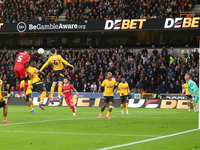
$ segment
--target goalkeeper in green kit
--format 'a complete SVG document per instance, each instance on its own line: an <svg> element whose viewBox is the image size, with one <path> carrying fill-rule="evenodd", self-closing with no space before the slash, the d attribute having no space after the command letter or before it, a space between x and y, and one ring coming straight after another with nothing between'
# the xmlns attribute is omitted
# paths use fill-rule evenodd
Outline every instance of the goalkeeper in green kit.
<svg viewBox="0 0 200 150"><path fill-rule="evenodd" d="M199 89L195 82L193 81L192 80L192 75L188 73L185 75L186 84L187 82L188 86L188 89L192 97L192 101L196 102L195 103L195 106L196 112L200 113L199 112Z"/></svg>

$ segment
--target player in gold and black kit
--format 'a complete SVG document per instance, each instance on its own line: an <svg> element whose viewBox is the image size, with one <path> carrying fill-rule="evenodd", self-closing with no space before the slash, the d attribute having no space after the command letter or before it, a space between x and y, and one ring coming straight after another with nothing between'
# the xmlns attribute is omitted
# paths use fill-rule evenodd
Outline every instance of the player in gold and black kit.
<svg viewBox="0 0 200 150"><path fill-rule="evenodd" d="M3 112L4 116L3 123L9 123L9 121L7 119L7 102L5 101L6 99L2 97L2 90L1 92L3 82L0 78L0 108L4 107L3 108Z"/></svg>
<svg viewBox="0 0 200 150"><path fill-rule="evenodd" d="M33 91L36 91L40 93L40 100L39 107L43 110L45 110L43 106L45 106L45 104L43 104L44 100L45 97L47 93L46 90L45 85L40 79L38 76L38 72L39 73L44 75L44 73L36 69L36 64L33 60L32 62L31 60L30 65L27 69L26 67L27 74L28 72L28 77L29 77L32 83L33 87Z"/></svg>
<svg viewBox="0 0 200 150"><path fill-rule="evenodd" d="M126 114L130 114L128 112L128 98L130 94L130 91L128 83L125 83L125 78L122 78L122 82L119 84L118 89L118 93L120 93L121 107L121 113L124 114L123 109L124 105L124 101L126 105Z"/></svg>
<svg viewBox="0 0 200 150"><path fill-rule="evenodd" d="M53 81L51 89L51 97L50 101L52 102L53 100L53 96L55 87L57 83L57 81L59 82L58 93L58 98L61 102L62 87L64 76L64 70L63 63L73 68L75 67L72 65L71 65L59 55L57 55L57 51L54 47L53 49L52 47L51 52L53 54L42 67L40 70L41 71L50 63L54 64L53 65Z"/></svg>
<svg viewBox="0 0 200 150"><path fill-rule="evenodd" d="M34 114L35 112L32 100L32 90L33 88L32 83L29 79L28 82L28 87L26 93L26 97L24 97L30 110L31 110L31 114ZM23 79L20 84L20 89L24 88L25 82Z"/></svg>
<svg viewBox="0 0 200 150"><path fill-rule="evenodd" d="M109 116L112 110L114 101L113 94L113 90L117 84L116 80L112 79L112 73L110 72L108 72L107 77L107 79L103 81L103 82L99 87L99 92L101 91L101 87L104 87L103 98L103 105L101 109L100 113L98 117L100 119L104 110L106 109L104 108L108 105L106 104L109 103L109 109L107 114L106 119L110 119L110 117Z"/></svg>

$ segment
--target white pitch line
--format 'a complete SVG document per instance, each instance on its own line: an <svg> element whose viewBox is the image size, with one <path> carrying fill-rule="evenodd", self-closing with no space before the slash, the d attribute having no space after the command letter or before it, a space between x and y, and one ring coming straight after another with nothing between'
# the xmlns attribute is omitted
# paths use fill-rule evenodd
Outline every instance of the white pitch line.
<svg viewBox="0 0 200 150"><path fill-rule="evenodd" d="M24 124L37 123L49 122L53 121L51 122L56 121L71 120L77 120L92 119L97 119L97 117L93 117L89 118L78 118L64 119L60 119L46 120L37 121L25 122L11 123L4 124L0 124L0 126L3 126L16 125ZM121 116L113 116L111 117L125 118L137 118L137 116L125 116L127 117ZM150 117L153 118L160 118L158 117ZM177 117L172 117L175 118ZM172 118L171 116L170 118Z"/></svg>
<svg viewBox="0 0 200 150"><path fill-rule="evenodd" d="M72 135L84 135L99 136L120 136L127 137L125 136L129 137L127 136L132 137L130 136L135 137L156 137L156 135L134 135L118 134L107 134L91 133L78 133L62 132L51 132L35 131L16 131L4 130L0 130L0 132L16 133L29 133L27 134L31 133L36 134L34 133L39 134L37 133L46 134L57 134Z"/></svg>
<svg viewBox="0 0 200 150"><path fill-rule="evenodd" d="M0 124L0 126L16 125L24 124L37 123L49 122L53 121L57 121L70 120L79 120L90 119L94 119L98 117L93 117L91 118L78 118L64 119L60 119L48 120L34 121L28 122L24 122L12 123Z"/></svg>
<svg viewBox="0 0 200 150"><path fill-rule="evenodd" d="M113 146L105 148L99 149L97 150L107 150L117 148L128 146L137 144L142 143L143 143L147 142L161 139L165 138L179 135L195 131L200 130L198 129L192 129L194 130L190 130L177 133L164 136L162 136L158 137L145 140L135 142L124 144Z"/></svg>
<svg viewBox="0 0 200 150"><path fill-rule="evenodd" d="M24 124L37 123L49 122L53 121L57 121L70 120L82 120L87 119L85 120L89 119L87 120L92 119L99 119L96 117L92 117L90 118L78 118L64 119L60 119L46 120L37 121L25 122L12 123L0 124L0 126L16 125ZM118 117L116 116L111 116L114 117Z"/></svg>

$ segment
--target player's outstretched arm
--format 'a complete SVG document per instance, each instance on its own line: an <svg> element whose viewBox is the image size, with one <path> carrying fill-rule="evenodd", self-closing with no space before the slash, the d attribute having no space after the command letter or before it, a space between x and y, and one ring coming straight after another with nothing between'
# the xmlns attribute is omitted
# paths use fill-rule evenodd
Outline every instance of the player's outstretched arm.
<svg viewBox="0 0 200 150"><path fill-rule="evenodd" d="M77 97L79 94L75 88L72 90L76 93Z"/></svg>
<svg viewBox="0 0 200 150"><path fill-rule="evenodd" d="M117 94L120 95L120 91L121 91L120 87L120 83L118 86Z"/></svg>
<svg viewBox="0 0 200 150"><path fill-rule="evenodd" d="M50 62L49 58L46 63L41 67L40 71L42 72L42 71Z"/></svg>
<svg viewBox="0 0 200 150"><path fill-rule="evenodd" d="M26 61L25 64L25 68L28 68L29 66L29 62Z"/></svg>
<svg viewBox="0 0 200 150"><path fill-rule="evenodd" d="M98 93L99 92L101 92L101 88L105 86L105 79L99 87Z"/></svg>
<svg viewBox="0 0 200 150"><path fill-rule="evenodd" d="M62 96L65 98L66 97L62 92Z"/></svg>
<svg viewBox="0 0 200 150"><path fill-rule="evenodd" d="M130 90L128 85L128 95L130 95Z"/></svg>
<svg viewBox="0 0 200 150"><path fill-rule="evenodd" d="M65 60L62 58L61 57L61 62L67 65L68 66L72 67L74 70L74 66L70 64Z"/></svg>
<svg viewBox="0 0 200 150"><path fill-rule="evenodd" d="M118 85L116 81L115 80L115 84L114 88L117 92L118 90Z"/></svg>
<svg viewBox="0 0 200 150"><path fill-rule="evenodd" d="M98 91L99 92L101 92L102 85L100 85Z"/></svg>
<svg viewBox="0 0 200 150"><path fill-rule="evenodd" d="M185 89L183 87L183 90L181 94L182 95L185 93Z"/></svg>
<svg viewBox="0 0 200 150"><path fill-rule="evenodd" d="M42 75L45 75L45 73L39 70L38 69L38 73Z"/></svg>

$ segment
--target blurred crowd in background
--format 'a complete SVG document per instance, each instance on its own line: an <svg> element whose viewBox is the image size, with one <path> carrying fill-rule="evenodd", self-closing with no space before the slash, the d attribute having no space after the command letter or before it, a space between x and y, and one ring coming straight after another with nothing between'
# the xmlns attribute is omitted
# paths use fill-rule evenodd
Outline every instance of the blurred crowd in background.
<svg viewBox="0 0 200 150"><path fill-rule="evenodd" d="M127 82L132 93L154 93L158 91L161 93L182 93L182 85L185 83L184 78L185 73L191 73L194 81L199 84L198 78L199 74L199 64L198 66L199 55L198 50L189 54L184 53L184 57L178 57L172 47L168 49L164 46L160 54L155 48L152 53L148 53L148 49L144 48L142 50L135 52L134 49L127 49L113 48L101 50L97 49L78 50L74 49L66 50L58 50L58 54L59 54L66 60L71 64L75 66L75 69L73 70L69 67L65 66L65 77L68 77L78 92L97 92L98 87L106 77L108 72L112 72L114 78L119 84L122 78L125 78ZM0 53L0 58L1 78L3 81L3 92L8 90L15 91L16 89L16 79L14 76L14 66L16 58L21 50L11 50L13 51L1 50ZM45 83L47 90L50 91L52 80L53 71L53 67L50 63L44 70L45 76L40 75L41 80ZM31 60L34 60L37 64L37 69L40 69L41 67L46 61L50 56L44 57L37 54L37 51L32 51L32 56Z"/></svg>
<svg viewBox="0 0 200 150"><path fill-rule="evenodd" d="M174 17L181 17L181 12L188 12L192 10L193 2L192 0L137 0L131 1L133 0L112 0L114 1L106 0L95 0L91 2L90 0L81 1L75 0L75 1L72 5L70 2L69 9L69 10L66 15L66 21L83 20L95 20L114 19L112 20L119 19L148 19L153 18ZM193 17L192 13L186 13L185 16L192 17ZM198 16L198 14L195 14L194 16Z"/></svg>
<svg viewBox="0 0 200 150"><path fill-rule="evenodd" d="M3 0L0 4L0 18L1 22L6 23L28 22L32 22L41 21L39 22L50 21L45 19L48 16L59 16L63 11L63 4L62 0L56 1L46 0L42 1L38 1L20 0Z"/></svg>
<svg viewBox="0 0 200 150"><path fill-rule="evenodd" d="M67 1L67 6L68 12L66 13L66 17L65 21L89 20L120 19L144 19L170 17L180 17L182 12L187 12L185 16L190 17L199 16L197 13L193 15L194 14L188 12L192 10L193 5L193 0L133 0L135 1L129 0L75 0L74 2L70 1ZM24 22L35 22L56 21L56 19L45 19L49 16L54 16L58 17L62 13L64 9L62 0L53 1L49 0L2 0L0 4L0 16L1 22L6 23L16 23L21 21Z"/></svg>

